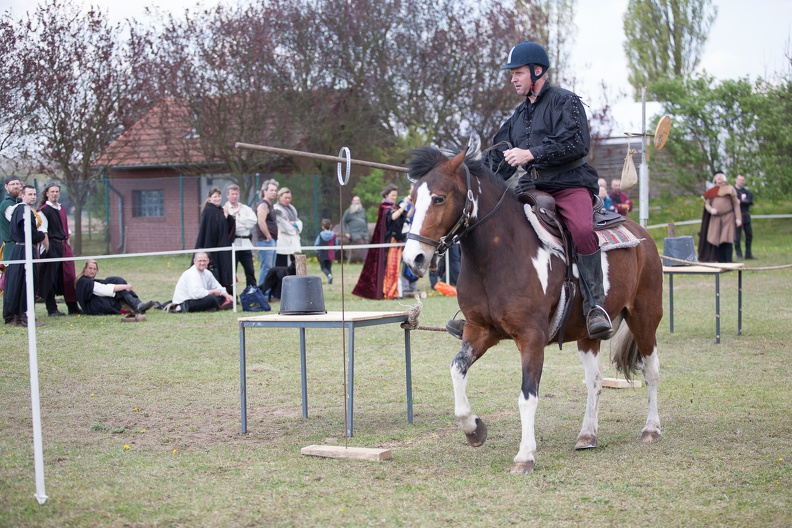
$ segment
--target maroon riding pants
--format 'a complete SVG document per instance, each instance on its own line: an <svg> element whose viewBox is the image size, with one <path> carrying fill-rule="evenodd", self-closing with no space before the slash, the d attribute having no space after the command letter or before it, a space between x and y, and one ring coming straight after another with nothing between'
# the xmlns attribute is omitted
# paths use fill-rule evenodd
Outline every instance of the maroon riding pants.
<svg viewBox="0 0 792 528"><path fill-rule="evenodd" d="M595 253L599 247L598 238L593 228L593 201L591 192L583 187L553 191L548 191L554 198L556 202L556 208L562 217L565 225L570 233L578 254L587 255Z"/></svg>

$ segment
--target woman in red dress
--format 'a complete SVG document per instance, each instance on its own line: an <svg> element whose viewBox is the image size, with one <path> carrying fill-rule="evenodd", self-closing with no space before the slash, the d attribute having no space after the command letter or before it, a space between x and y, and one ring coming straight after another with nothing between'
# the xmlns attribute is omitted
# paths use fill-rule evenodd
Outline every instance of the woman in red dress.
<svg viewBox="0 0 792 528"><path fill-rule="evenodd" d="M371 299L392 299L398 296L399 266L402 251L402 247L387 247L369 249L361 274L352 293L358 296ZM378 210L376 223L370 244L378 244L398 242L402 240L402 229L406 216L406 211L409 204L409 197L397 205L398 189L394 184L388 184L382 192L383 199Z"/></svg>

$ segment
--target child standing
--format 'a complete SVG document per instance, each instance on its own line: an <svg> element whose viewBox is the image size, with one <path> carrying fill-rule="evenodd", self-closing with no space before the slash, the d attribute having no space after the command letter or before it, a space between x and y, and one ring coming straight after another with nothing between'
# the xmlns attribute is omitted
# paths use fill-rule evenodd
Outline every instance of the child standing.
<svg viewBox="0 0 792 528"><path fill-rule="evenodd" d="M336 235L332 229L332 225L329 219L326 218L321 221L322 230L317 237L314 246L336 246L338 243ZM332 249L323 249L317 251L317 257L322 271L327 277L328 284L332 284L332 264L335 258L335 251Z"/></svg>

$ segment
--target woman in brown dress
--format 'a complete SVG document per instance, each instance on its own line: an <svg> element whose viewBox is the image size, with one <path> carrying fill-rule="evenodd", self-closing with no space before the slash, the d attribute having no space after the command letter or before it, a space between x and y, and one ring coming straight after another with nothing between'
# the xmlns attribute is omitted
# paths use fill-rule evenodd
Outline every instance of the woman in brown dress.
<svg viewBox="0 0 792 528"><path fill-rule="evenodd" d="M727 183L724 174L716 171L714 178L715 185L705 193L705 209L710 215L707 233L707 242L716 247L716 254L717 262L732 262L732 254L736 228L742 224L742 220L738 197L733 186Z"/></svg>

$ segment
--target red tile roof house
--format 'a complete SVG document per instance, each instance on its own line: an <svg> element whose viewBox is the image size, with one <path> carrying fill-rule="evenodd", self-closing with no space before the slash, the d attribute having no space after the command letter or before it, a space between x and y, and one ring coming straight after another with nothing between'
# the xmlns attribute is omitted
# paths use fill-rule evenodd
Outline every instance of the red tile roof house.
<svg viewBox="0 0 792 528"><path fill-rule="evenodd" d="M198 233L201 207L210 188L217 186L223 191L229 182L227 165L222 161L207 159L200 145L200 139L191 127L189 109L172 99L164 99L114 141L93 165L104 170L109 186L110 252L115 253L135 253L189 249L193 248Z"/></svg>

